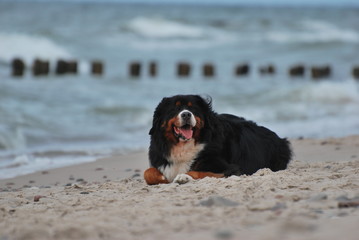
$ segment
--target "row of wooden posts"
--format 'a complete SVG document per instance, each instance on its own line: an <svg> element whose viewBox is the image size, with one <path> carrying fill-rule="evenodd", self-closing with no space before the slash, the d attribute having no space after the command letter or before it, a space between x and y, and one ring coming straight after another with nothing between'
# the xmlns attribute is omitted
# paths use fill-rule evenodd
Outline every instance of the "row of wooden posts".
<svg viewBox="0 0 359 240"><path fill-rule="evenodd" d="M73 74L78 74L78 62L74 60L61 60L63 59L57 61L55 71L56 75ZM50 71L50 62L46 60L36 59L33 62L31 69L34 76L44 76L49 75ZM22 59L16 58L12 62L12 76L20 77L24 75L26 68L25 62ZM104 67L102 61L91 61L91 73L95 75L102 75L104 71Z"/></svg>
<svg viewBox="0 0 359 240"><path fill-rule="evenodd" d="M323 66L311 66L310 71L311 77L314 79L329 78L332 74L332 69L328 64ZM178 62L177 65L177 77L188 77L191 75L192 67L190 63L186 62ZM301 64L291 66L288 71L288 75L292 77L305 77L306 71L305 65ZM234 75L239 77L242 76L246 76L250 74L251 68L249 64L246 63L237 65L234 70ZM133 62L129 64L129 76L134 77L140 77L142 72L142 64L139 62ZM215 70L215 66L211 63L206 63L202 65L202 75L205 77L214 77L216 74ZM273 75L276 73L276 69L274 65L270 64L268 65L259 67L259 73L262 75ZM148 73L151 77L155 77L157 74L157 66L156 62L150 62L148 66ZM352 72L352 74L355 79L359 79L359 66L354 66Z"/></svg>
<svg viewBox="0 0 359 240"><path fill-rule="evenodd" d="M55 74L59 75L70 74L78 74L78 62L73 60L58 60L56 64ZM32 72L34 76L45 76L50 74L50 62L39 59L35 59L32 65ZM311 66L310 71L311 77L314 79L329 78L333 72L329 65L324 66ZM26 66L23 60L17 58L12 61L12 75L19 77L23 76L26 69ZM142 62L131 62L128 67L128 73L130 77L137 78L141 76L144 68ZM177 77L189 77L192 71L192 67L190 63L186 62L177 62ZM302 64L298 64L289 68L288 75L292 77L304 77L306 72L306 67ZM100 61L91 61L91 74L100 76L104 74L104 64ZM240 64L235 67L234 74L239 77L242 76L247 76L250 72L251 68L249 64L245 63L246 64ZM202 67L202 75L205 77L213 77L216 75L215 66L211 63L205 63ZM269 65L259 67L259 73L262 75L272 75L276 73L276 69L274 65L269 64ZM158 64L153 61L148 64L148 75L155 78L158 74ZM352 68L352 75L355 79L359 79L359 65Z"/></svg>

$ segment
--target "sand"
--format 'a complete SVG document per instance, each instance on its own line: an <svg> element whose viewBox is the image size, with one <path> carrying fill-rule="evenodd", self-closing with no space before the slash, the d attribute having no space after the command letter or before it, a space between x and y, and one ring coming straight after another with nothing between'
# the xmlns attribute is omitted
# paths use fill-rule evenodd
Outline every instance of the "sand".
<svg viewBox="0 0 359 240"><path fill-rule="evenodd" d="M153 186L146 185L142 178L142 173L148 166L146 152L140 152L98 160L99 161L27 175L0 181L0 239L164 239L330 239L358 239L359 227L359 136L351 136L346 138L313 140L314 139L292 140L295 156L287 170L274 172L264 168L251 176L234 176L224 179L207 178L183 184L169 184Z"/></svg>

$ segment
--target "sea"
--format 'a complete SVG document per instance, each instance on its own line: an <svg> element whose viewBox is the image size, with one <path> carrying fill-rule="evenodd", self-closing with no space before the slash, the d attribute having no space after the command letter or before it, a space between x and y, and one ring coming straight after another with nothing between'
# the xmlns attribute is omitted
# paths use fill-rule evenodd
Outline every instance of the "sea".
<svg viewBox="0 0 359 240"><path fill-rule="evenodd" d="M254 121L275 131L281 137L292 138L313 138L342 137L359 133L359 82L351 74L353 67L359 65L359 8L341 7L285 7L229 5L141 4L128 4L112 2L64 2L54 1L32 2L0 1L0 179L8 178L33 172L92 161L112 155L147 150L149 146L149 132L154 109L162 98L178 94L198 94L212 97L214 110L219 113L231 113ZM58 59L78 60L79 74L56 75L54 70ZM35 58L50 61L50 75L37 77L32 75L31 65ZM313 81L309 71L311 66L331 66L331 77ZM28 67L23 77L11 77L11 63L14 58L22 58ZM177 62L188 62L193 67L190 77L178 77L176 71ZM307 67L304 76L295 78L288 75L288 68L299 63ZM89 72L93 60L103 61L104 74L96 77ZM129 66L130 62L139 62L142 67L141 75L136 78L129 76ZM235 76L234 69L239 64L247 64L251 67L247 76ZM211 77L202 76L202 65L210 62L215 68L215 75ZM261 74L257 69L270 64L275 67L275 74ZM148 71L149 62L157 63L157 76L151 76Z"/></svg>

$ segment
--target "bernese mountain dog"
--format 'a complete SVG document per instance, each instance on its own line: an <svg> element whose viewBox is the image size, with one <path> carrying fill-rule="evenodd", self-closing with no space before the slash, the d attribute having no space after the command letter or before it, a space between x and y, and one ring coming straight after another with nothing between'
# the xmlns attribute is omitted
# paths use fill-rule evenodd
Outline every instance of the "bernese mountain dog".
<svg viewBox="0 0 359 240"><path fill-rule="evenodd" d="M149 152L150 168L144 172L145 181L150 185L170 182L183 183L196 179L207 177L227 177L233 175L252 174L262 168L268 168L274 171L285 170L293 154L288 139L278 137L274 132L251 121L229 114L218 114L212 110L212 101L210 97L206 99L198 95L178 95L176 96L163 98L155 110L152 127L149 132L151 138Z"/></svg>

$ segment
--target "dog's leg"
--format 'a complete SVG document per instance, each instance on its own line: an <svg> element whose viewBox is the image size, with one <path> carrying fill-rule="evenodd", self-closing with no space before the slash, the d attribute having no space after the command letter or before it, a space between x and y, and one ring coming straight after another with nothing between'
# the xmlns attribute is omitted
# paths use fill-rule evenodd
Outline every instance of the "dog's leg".
<svg viewBox="0 0 359 240"><path fill-rule="evenodd" d="M194 179L201 179L206 177L223 178L224 176L224 174L221 174L209 172L190 171L186 173Z"/></svg>
<svg viewBox="0 0 359 240"><path fill-rule="evenodd" d="M169 183L168 181L162 173L157 169L153 167L149 168L144 172L144 178L146 182L148 185L165 184Z"/></svg>
<svg viewBox="0 0 359 240"><path fill-rule="evenodd" d="M189 182L194 179L201 179L207 177L211 177L220 178L224 177L224 174L220 174L209 172L202 172L194 171L190 171L185 174L181 174L177 175L173 182L181 184L184 184Z"/></svg>

